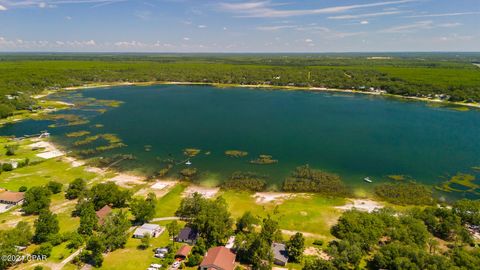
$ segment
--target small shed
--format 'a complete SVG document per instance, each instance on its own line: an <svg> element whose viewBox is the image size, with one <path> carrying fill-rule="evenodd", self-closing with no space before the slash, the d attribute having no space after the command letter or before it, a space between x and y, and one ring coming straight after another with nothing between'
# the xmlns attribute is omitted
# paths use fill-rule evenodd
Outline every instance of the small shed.
<svg viewBox="0 0 480 270"><path fill-rule="evenodd" d="M177 252L175 255L175 258L178 259L184 260L189 256L192 249L192 247L188 245L183 245Z"/></svg>
<svg viewBox="0 0 480 270"><path fill-rule="evenodd" d="M156 224L151 224L145 223L140 227L135 230L133 236L135 238L142 238L147 234L151 236L149 237L156 237L163 233L164 229L164 228Z"/></svg>
<svg viewBox="0 0 480 270"><path fill-rule="evenodd" d="M275 265L284 266L288 263L288 253L286 249L286 245L281 243L273 243L271 248L274 258L274 262L273 262Z"/></svg>

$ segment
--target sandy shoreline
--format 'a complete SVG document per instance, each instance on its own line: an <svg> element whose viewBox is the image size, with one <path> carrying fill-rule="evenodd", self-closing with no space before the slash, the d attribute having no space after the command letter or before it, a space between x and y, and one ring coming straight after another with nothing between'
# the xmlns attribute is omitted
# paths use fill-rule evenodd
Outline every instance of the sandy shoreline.
<svg viewBox="0 0 480 270"><path fill-rule="evenodd" d="M263 85L264 84L256 85L248 85L230 84L214 83L192 82L178 82L153 81L149 82L134 82L136 83L129 82L102 84L87 84L82 86L68 87L63 90L76 90L122 86L137 86L160 85L203 85L217 87L221 88L228 87L255 88L275 89L292 90L314 91L323 92L334 92L354 94L362 94L376 96L382 96L419 101L436 103L440 104L462 106L474 108L480 108L480 103L473 103L453 102L436 99L422 97L406 96L397 95L385 93L345 89L332 88L314 87L283 86ZM49 93L44 95L47 96L52 93Z"/></svg>

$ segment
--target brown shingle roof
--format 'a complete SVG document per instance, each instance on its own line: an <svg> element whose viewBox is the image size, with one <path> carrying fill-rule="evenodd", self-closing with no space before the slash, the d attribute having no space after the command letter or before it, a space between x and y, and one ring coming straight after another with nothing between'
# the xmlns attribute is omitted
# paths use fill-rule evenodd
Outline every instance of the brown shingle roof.
<svg viewBox="0 0 480 270"><path fill-rule="evenodd" d="M0 192L0 201L10 202L13 203L17 203L23 200L24 200L24 192L19 192L3 191L5 192Z"/></svg>
<svg viewBox="0 0 480 270"><path fill-rule="evenodd" d="M211 268L215 267L217 269L230 270L234 270L235 266L235 259L236 255L227 248L222 246L220 247L214 247L209 249L200 266L202 267Z"/></svg>
<svg viewBox="0 0 480 270"><path fill-rule="evenodd" d="M96 216L97 214L99 224L101 225L103 224L106 217L112 210L112 208L107 205L106 205L100 209L101 210L96 211Z"/></svg>
<svg viewBox="0 0 480 270"><path fill-rule="evenodd" d="M190 253L192 249L192 247L187 245L184 245L177 251L176 256L178 256L187 257Z"/></svg>

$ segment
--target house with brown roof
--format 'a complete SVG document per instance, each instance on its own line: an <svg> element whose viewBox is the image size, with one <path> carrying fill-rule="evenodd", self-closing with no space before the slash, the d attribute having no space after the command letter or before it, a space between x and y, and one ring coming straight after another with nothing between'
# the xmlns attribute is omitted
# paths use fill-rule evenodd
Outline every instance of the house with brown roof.
<svg viewBox="0 0 480 270"><path fill-rule="evenodd" d="M184 260L189 256L192 249L192 246L187 245L183 245L177 252L175 255L175 259L179 259Z"/></svg>
<svg viewBox="0 0 480 270"><path fill-rule="evenodd" d="M102 226L105 221L105 218L111 213L112 209L110 206L106 205L105 206L100 209L101 210L96 211L96 215L98 219L98 224Z"/></svg>
<svg viewBox="0 0 480 270"><path fill-rule="evenodd" d="M200 270L234 270L235 264L236 255L227 248L222 246L214 247L209 249L206 254L200 266Z"/></svg>
<svg viewBox="0 0 480 270"><path fill-rule="evenodd" d="M25 197L24 192L20 192L2 191L4 192L0 192L0 203L4 204L13 205L18 205L22 203L23 203Z"/></svg>

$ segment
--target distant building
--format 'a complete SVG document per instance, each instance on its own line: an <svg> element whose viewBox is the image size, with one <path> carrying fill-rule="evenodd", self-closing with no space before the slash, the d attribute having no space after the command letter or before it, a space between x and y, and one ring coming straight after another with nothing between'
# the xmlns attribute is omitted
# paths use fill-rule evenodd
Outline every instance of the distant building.
<svg viewBox="0 0 480 270"><path fill-rule="evenodd" d="M184 260L189 256L192 249L192 247L188 245L183 245L177 252L175 255L175 258L178 259Z"/></svg>
<svg viewBox="0 0 480 270"><path fill-rule="evenodd" d="M196 243L198 236L198 231L189 227L186 226L180 231L178 235L175 239L175 241L185 243L189 243L187 244L193 245Z"/></svg>
<svg viewBox="0 0 480 270"><path fill-rule="evenodd" d="M271 249L274 257L274 261L273 263L280 266L285 266L288 262L288 252L287 252L285 244L277 243L273 243Z"/></svg>
<svg viewBox="0 0 480 270"><path fill-rule="evenodd" d="M222 246L214 247L209 249L200 265L200 270L235 270L235 263L236 255L227 248Z"/></svg>
<svg viewBox="0 0 480 270"><path fill-rule="evenodd" d="M0 203L5 204L14 205L18 205L23 203L24 199L24 192L20 192L2 191L4 192L0 192Z"/></svg>
<svg viewBox="0 0 480 270"><path fill-rule="evenodd" d="M105 218L111 213L112 209L110 206L106 205L105 206L100 209L101 210L96 211L96 215L98 219L98 223L99 225L103 225L105 221Z"/></svg>
<svg viewBox="0 0 480 270"><path fill-rule="evenodd" d="M156 237L163 233L164 229L164 228L156 224L151 224L145 223L140 227L135 230L133 236L135 238L143 238L146 234L150 235L150 237Z"/></svg>

